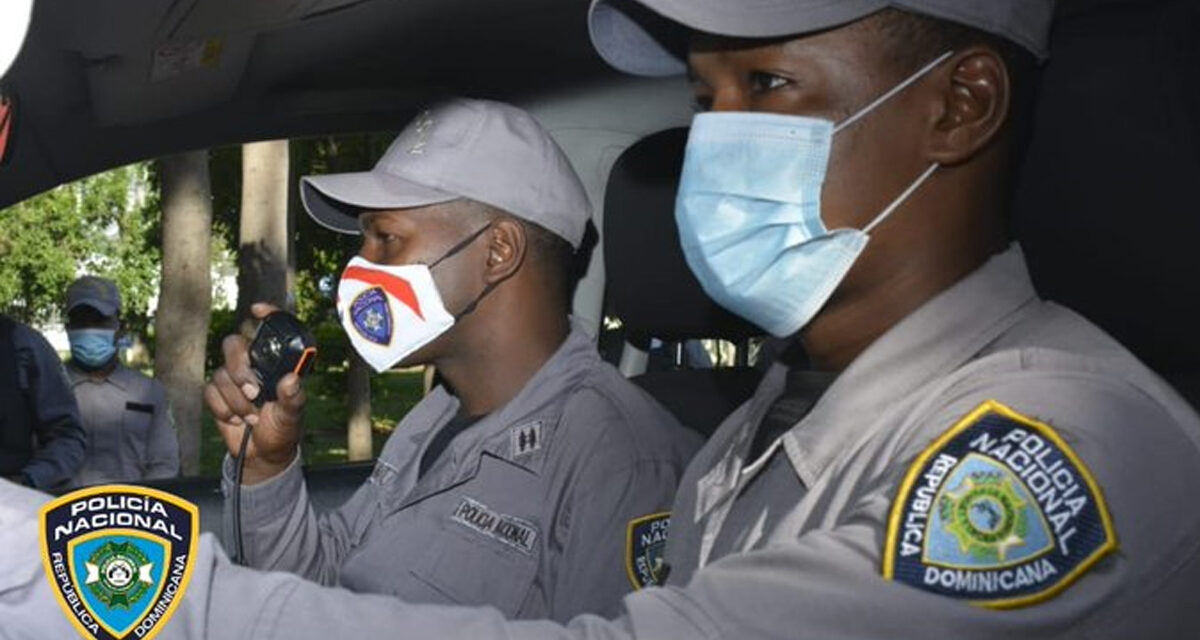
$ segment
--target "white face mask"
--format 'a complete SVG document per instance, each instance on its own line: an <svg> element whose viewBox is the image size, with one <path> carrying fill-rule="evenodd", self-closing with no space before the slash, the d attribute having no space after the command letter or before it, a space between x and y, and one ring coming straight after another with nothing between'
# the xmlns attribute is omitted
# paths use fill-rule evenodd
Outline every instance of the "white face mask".
<svg viewBox="0 0 1200 640"><path fill-rule="evenodd" d="M361 257L352 258L343 272L338 286L337 305L339 319L354 348L367 363L379 373L387 370L449 330L459 318L474 310L476 304L492 289L490 285L465 309L457 315L451 314L446 308L432 276L431 268L462 250L490 227L485 226L454 247L431 265L417 264L393 266L376 264Z"/></svg>

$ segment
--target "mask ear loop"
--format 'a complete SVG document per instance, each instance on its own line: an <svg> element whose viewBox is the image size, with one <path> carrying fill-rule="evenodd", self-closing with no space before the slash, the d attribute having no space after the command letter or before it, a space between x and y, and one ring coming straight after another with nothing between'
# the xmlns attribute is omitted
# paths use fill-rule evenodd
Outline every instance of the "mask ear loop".
<svg viewBox="0 0 1200 640"><path fill-rule="evenodd" d="M490 222L485 225L449 249L438 259L428 265L431 270L439 264L460 252L476 240L493 225Z"/></svg>
<svg viewBox="0 0 1200 640"><path fill-rule="evenodd" d="M922 78L931 71L956 53L952 50L946 52L873 101L853 115L834 126L834 134L848 127L867 115L878 107Z"/></svg>
<svg viewBox="0 0 1200 640"><path fill-rule="evenodd" d="M882 212L861 231L866 234L870 234L872 230L884 221L895 211L916 191L933 175L940 166L938 163L933 163L903 192Z"/></svg>
<svg viewBox="0 0 1200 640"><path fill-rule="evenodd" d="M946 52L926 65L859 111L834 127L835 133L853 124L893 97L913 84L954 55L955 51L951 50ZM896 198L873 220L863 229L863 233L868 234L892 214L918 189L934 174L939 167L939 163L933 163L903 192Z"/></svg>
<svg viewBox="0 0 1200 640"><path fill-rule="evenodd" d="M492 227L492 223L489 222L466 238L450 248L444 255L427 266L431 270L439 264L460 252L481 236L484 233ZM498 283L489 283L477 297L461 311L452 315L456 324L464 317L474 311L483 298L491 292Z"/></svg>
<svg viewBox="0 0 1200 640"><path fill-rule="evenodd" d="M442 256L427 267L431 270L439 264L463 250L493 226L490 222L485 225L452 247ZM473 312L484 298L494 290L498 283L494 282L488 284L476 298L457 314L452 314L456 324L464 317Z"/></svg>

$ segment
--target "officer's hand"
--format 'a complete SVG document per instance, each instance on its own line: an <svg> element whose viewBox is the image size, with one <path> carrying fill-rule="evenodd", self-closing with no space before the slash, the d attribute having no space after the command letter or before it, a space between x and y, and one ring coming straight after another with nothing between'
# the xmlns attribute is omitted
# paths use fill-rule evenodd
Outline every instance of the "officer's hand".
<svg viewBox="0 0 1200 640"><path fill-rule="evenodd" d="M223 342L224 365L215 372L205 390L205 399L232 456L238 455L246 424L254 428L247 446L243 484L250 485L271 478L284 470L295 457L300 435L299 428L306 398L297 375L291 372L280 380L277 387L277 400L265 403L260 409L252 403L261 391L256 377L250 367L249 342L240 335L230 335ZM252 314L260 320L276 310L272 305L260 303L251 307Z"/></svg>

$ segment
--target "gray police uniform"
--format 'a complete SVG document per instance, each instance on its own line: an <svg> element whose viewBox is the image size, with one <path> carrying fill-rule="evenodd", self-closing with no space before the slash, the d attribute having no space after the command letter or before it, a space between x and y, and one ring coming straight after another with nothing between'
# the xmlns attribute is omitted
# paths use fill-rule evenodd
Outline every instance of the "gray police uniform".
<svg viewBox="0 0 1200 640"><path fill-rule="evenodd" d="M28 477L34 487L49 488L63 486L78 469L84 457L86 441L75 400L71 393L61 360L43 336L31 328L20 323L13 323L12 338L15 356L16 389L24 400L36 446L18 471ZM20 419L11 409L0 408L7 414L0 418L0 427L8 420ZM0 447L0 456L11 455L6 447ZM20 425L7 425L5 429L27 428ZM14 363L0 363L0 366L12 367Z"/></svg>
<svg viewBox="0 0 1200 640"><path fill-rule="evenodd" d="M496 609L433 607L328 589L281 575L254 575L230 566L208 543L202 548L181 615L165 629L162 638L293 638L356 637L576 639L811 638L957 638L1188 639L1200 637L1200 513L1193 498L1200 481L1200 420L1181 398L1112 339L1070 310L1037 299L1019 249L1010 249L923 306L870 346L827 390L807 415L758 460L745 459L754 426L779 394L786 371L774 369L751 401L728 419L690 465L680 487L667 555L673 567L667 585L627 595L617 620L579 616L564 627L550 622L509 622ZM937 555L963 548L972 579L944 581ZM55 625L11 605L0 619L43 631ZM1022 590L1036 597L1001 608L972 604ZM935 572L932 584L904 564L926 559ZM45 600L19 592L10 598L0 589L0 604ZM923 544L917 535L943 543L912 554L903 544ZM0 548L33 548L29 531L13 545L0 538ZM1034 544L1032 561L1013 536ZM1081 551L1092 561L1068 569Z"/></svg>
<svg viewBox="0 0 1200 640"><path fill-rule="evenodd" d="M641 565L643 545L630 546L630 535L663 531L678 480L701 440L599 358L591 340L574 331L511 402L462 431L423 476L418 477L419 460L435 434L457 414L459 401L442 388L435 389L404 418L386 444L372 476L343 507L325 516L314 515L297 462L275 479L242 489L243 531L247 563L256 567L289 570L325 584L339 584L354 591L392 594L411 602L490 604L511 617L567 619L582 612L616 613L621 596L650 579L648 568ZM232 463L227 459L225 485L227 496L232 487Z"/></svg>
<svg viewBox="0 0 1200 640"><path fill-rule="evenodd" d="M72 483L77 486L177 476L179 469L178 442L165 391L161 383L118 363L112 373L102 378L94 377L69 364L67 370L88 439L88 454Z"/></svg>

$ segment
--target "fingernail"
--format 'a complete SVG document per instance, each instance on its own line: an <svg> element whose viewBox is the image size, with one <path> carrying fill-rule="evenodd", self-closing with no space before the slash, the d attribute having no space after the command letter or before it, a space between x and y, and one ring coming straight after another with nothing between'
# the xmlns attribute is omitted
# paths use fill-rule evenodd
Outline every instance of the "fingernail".
<svg viewBox="0 0 1200 640"><path fill-rule="evenodd" d="M245 417L245 421L252 426L257 426L259 423L259 416L256 414L252 414Z"/></svg>
<svg viewBox="0 0 1200 640"><path fill-rule="evenodd" d="M251 383L245 383L240 387L246 397L250 400L254 400L258 396L259 392L258 386Z"/></svg>
<svg viewBox="0 0 1200 640"><path fill-rule="evenodd" d="M243 426L243 421L239 416L234 416L229 419L229 423L235 426Z"/></svg>

